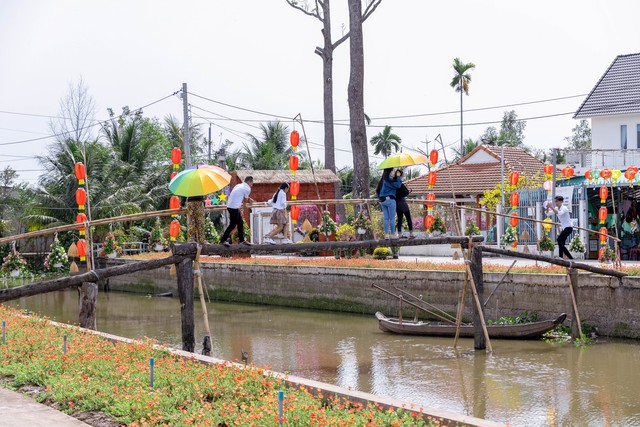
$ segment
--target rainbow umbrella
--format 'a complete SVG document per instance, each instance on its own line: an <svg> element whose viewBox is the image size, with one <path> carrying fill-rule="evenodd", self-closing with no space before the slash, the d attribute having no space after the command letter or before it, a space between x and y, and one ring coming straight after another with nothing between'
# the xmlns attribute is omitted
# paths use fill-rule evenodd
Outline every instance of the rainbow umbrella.
<svg viewBox="0 0 640 427"><path fill-rule="evenodd" d="M169 190L176 195L186 197L192 197L203 196L218 191L230 184L231 176L225 170L219 167L205 164L206 165L197 165L190 167L179 173L172 179L168 186Z"/></svg>
<svg viewBox="0 0 640 427"><path fill-rule="evenodd" d="M383 161L381 163L378 167L378 169L382 169L393 168L423 164L429 163L429 158L425 155L418 153L406 152L402 152L390 156Z"/></svg>

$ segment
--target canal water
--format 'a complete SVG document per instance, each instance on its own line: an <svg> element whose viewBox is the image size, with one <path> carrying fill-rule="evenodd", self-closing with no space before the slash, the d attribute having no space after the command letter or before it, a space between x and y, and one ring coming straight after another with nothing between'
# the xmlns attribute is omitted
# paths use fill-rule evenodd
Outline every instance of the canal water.
<svg viewBox="0 0 640 427"><path fill-rule="evenodd" d="M640 345L632 341L601 339L586 348L578 348L571 344L553 344L540 341L493 341L494 354L473 351L473 340L462 340L458 350L452 348L453 339L399 336L380 332L374 317L253 305L210 303L208 307L214 356L230 360L240 359L242 349L248 352L250 362L279 371L384 396L390 396L421 407L446 409L515 426L640 426ZM132 338L150 337L179 348L181 339L179 302L177 298L155 298L123 293L99 293L97 326L100 331ZM76 291L66 291L27 298L9 303L66 323L77 323L78 299ZM196 300L196 323L197 345L201 350L202 336L202 317Z"/></svg>

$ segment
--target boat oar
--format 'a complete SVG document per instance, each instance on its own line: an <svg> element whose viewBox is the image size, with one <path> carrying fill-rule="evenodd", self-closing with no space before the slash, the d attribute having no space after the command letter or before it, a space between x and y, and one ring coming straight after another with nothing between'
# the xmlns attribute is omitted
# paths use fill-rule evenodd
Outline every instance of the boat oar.
<svg viewBox="0 0 640 427"><path fill-rule="evenodd" d="M202 274L200 268L200 264L199 259L202 247L202 245L198 244L197 249L196 256L194 262L194 281L197 276L199 295L202 309L205 331L205 336L203 342L203 355L207 356L211 356L211 336L206 305L205 300L203 289L202 280Z"/></svg>
<svg viewBox="0 0 640 427"><path fill-rule="evenodd" d="M416 308L420 309L433 316L443 321L451 324L455 324L456 323L438 314L425 309L424 307L420 307L420 306L410 301L406 300L403 301ZM372 282L372 287L374 287L386 293L399 299L403 299L401 295L397 295L373 283Z"/></svg>
<svg viewBox="0 0 640 427"><path fill-rule="evenodd" d="M456 320L456 318L448 313L429 303L418 297L417 297L406 291L401 289L394 285L393 288L402 293L414 299L439 312L445 316L453 320Z"/></svg>

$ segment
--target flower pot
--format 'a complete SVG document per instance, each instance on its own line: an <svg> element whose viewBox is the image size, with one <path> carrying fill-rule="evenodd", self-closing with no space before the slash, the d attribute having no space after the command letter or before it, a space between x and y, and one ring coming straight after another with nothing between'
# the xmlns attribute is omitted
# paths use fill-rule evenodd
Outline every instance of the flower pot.
<svg viewBox="0 0 640 427"><path fill-rule="evenodd" d="M20 270L18 269L14 270L13 269L10 273L10 277L18 277L20 274Z"/></svg>
<svg viewBox="0 0 640 427"><path fill-rule="evenodd" d="M108 258L116 258L117 256L117 252L114 251L114 252L109 253L105 256Z"/></svg>
<svg viewBox="0 0 640 427"><path fill-rule="evenodd" d="M158 252L162 252L164 249L164 245L160 244L155 244L154 247L154 251Z"/></svg>
<svg viewBox="0 0 640 427"><path fill-rule="evenodd" d="M366 234L366 229L362 228L357 228L357 234L362 235Z"/></svg>
<svg viewBox="0 0 640 427"><path fill-rule="evenodd" d="M55 268L61 268L63 264L59 262L58 263L54 263L53 266Z"/></svg>

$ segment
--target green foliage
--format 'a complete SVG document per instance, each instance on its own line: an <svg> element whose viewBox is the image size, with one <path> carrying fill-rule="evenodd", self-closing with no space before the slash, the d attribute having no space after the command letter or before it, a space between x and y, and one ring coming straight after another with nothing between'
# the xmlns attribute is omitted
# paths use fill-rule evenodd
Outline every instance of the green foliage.
<svg viewBox="0 0 640 427"><path fill-rule="evenodd" d="M473 236L480 235L481 233L480 229L477 227L473 221L469 221L469 223L466 228L465 231L465 235L468 236Z"/></svg>
<svg viewBox="0 0 640 427"><path fill-rule="evenodd" d="M603 263L612 262L616 260L616 255L614 250L613 250L608 246L606 246L599 259L600 263Z"/></svg>
<svg viewBox="0 0 640 427"><path fill-rule="evenodd" d="M45 270L52 271L65 271L67 267L68 261L68 257L66 251L58 239L58 236L56 235L51 245L51 251L46 257L44 262L44 266ZM63 264L59 267L55 267L55 264Z"/></svg>
<svg viewBox="0 0 640 427"><path fill-rule="evenodd" d="M399 136L391 132L392 126L385 126L382 132L374 136L370 139L370 143L374 148L374 154L378 155L382 153L385 158L391 155L392 148L397 152L399 151L402 140Z"/></svg>
<svg viewBox="0 0 640 427"><path fill-rule="evenodd" d="M152 246L156 245L160 245L167 246L167 240L164 236L164 231L161 223L159 218L156 218L155 224L151 230L149 237L149 245ZM152 249L154 248L149 248Z"/></svg>
<svg viewBox="0 0 640 427"><path fill-rule="evenodd" d="M243 226L244 224L243 230L244 240L247 241L250 239L251 235L251 230L248 225L246 221L246 220L243 219ZM238 231L237 226L236 228L233 232L231 237L233 242L234 241L239 241L238 235Z"/></svg>
<svg viewBox="0 0 640 427"><path fill-rule="evenodd" d="M25 259L21 256L20 252L16 248L13 244L8 254L3 258L3 262L1 268L0 266L0 271L4 273L9 273L15 270L23 271L27 269L27 263Z"/></svg>
<svg viewBox="0 0 640 427"><path fill-rule="evenodd" d="M575 150L587 149L591 149L592 145L592 133L589 124L588 120L582 119L572 130L572 135L569 137L565 137L564 140L569 144L568 148Z"/></svg>
<svg viewBox="0 0 640 427"><path fill-rule="evenodd" d="M579 253L583 253L585 252L585 248L583 243L582 242L578 233L576 233L574 237L571 241L569 245L569 250L573 252Z"/></svg>
<svg viewBox="0 0 640 427"><path fill-rule="evenodd" d="M517 230L515 227L509 226L511 227L507 227L501 238L503 244L507 245L511 245L513 243L518 241Z"/></svg>
<svg viewBox="0 0 640 427"><path fill-rule="evenodd" d="M344 223L339 226L336 232L336 236L338 240L343 241L347 241L352 240L355 236L355 228L351 225L347 223Z"/></svg>
<svg viewBox="0 0 640 427"><path fill-rule="evenodd" d="M526 310L525 312L515 317L508 316L504 316L494 321L490 320L487 321L487 324L523 324L528 323L535 322L539 321L539 315L536 313L530 313Z"/></svg>
<svg viewBox="0 0 640 427"><path fill-rule="evenodd" d="M331 217L329 211L324 211L322 215L322 222L318 228L321 233L328 235L332 234L337 232L337 226L335 222Z"/></svg>
<svg viewBox="0 0 640 427"><path fill-rule="evenodd" d="M555 245L553 241L546 233L540 241L539 246L541 251L554 251L555 247Z"/></svg>
<svg viewBox="0 0 640 427"><path fill-rule="evenodd" d="M389 256L391 255L391 250L387 247L378 247L374 249L373 254L377 259L385 259Z"/></svg>
<svg viewBox="0 0 640 427"><path fill-rule="evenodd" d="M105 237L104 243L101 251L99 256L106 256L110 254L116 252L119 256L122 252L122 247L118 245L118 243L113 233L109 232Z"/></svg>
<svg viewBox="0 0 640 427"><path fill-rule="evenodd" d="M211 244L217 243L220 237L212 221L208 215L205 219L204 228L204 233L205 241Z"/></svg>
<svg viewBox="0 0 640 427"><path fill-rule="evenodd" d="M442 219L440 215L436 213L434 217L434 221L431 227L426 231L433 232L431 233L438 231L442 233L446 233L446 228Z"/></svg>
<svg viewBox="0 0 640 427"><path fill-rule="evenodd" d="M372 224L371 220L364 210L362 209L355 215L350 223L355 229L363 229L368 230L371 228Z"/></svg>

